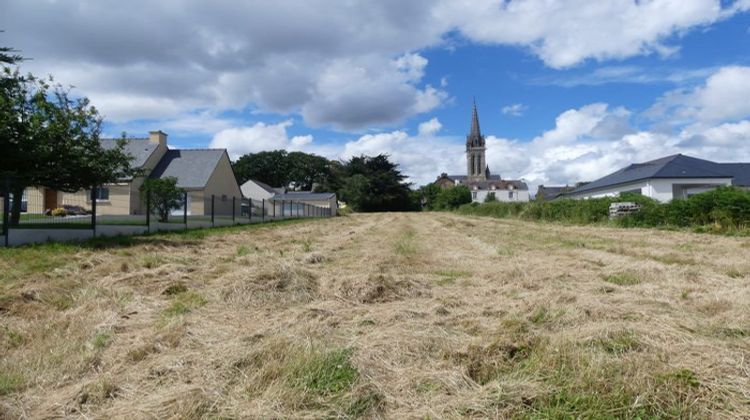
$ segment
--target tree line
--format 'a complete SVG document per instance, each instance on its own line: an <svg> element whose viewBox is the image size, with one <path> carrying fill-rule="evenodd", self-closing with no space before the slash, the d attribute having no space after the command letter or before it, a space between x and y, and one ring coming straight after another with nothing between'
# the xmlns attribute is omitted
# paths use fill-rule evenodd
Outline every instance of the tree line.
<svg viewBox="0 0 750 420"><path fill-rule="evenodd" d="M388 156L384 154L373 156L356 156L344 161L328 159L317 155L300 152L288 152L284 150L275 150L243 155L232 164L236 177L241 184L251 179L260 181L274 187L283 187L293 190L300 190L318 192L335 192L339 200L345 202L352 210L363 212L390 211L411 211L421 209L420 201L396 163L391 162Z"/></svg>

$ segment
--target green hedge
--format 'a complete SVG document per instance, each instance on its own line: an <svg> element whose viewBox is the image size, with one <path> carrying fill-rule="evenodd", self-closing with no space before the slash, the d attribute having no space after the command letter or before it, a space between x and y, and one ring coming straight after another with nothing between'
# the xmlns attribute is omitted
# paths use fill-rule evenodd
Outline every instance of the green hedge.
<svg viewBox="0 0 750 420"><path fill-rule="evenodd" d="M582 200L563 199L551 201L534 201L526 203L509 203L497 202L481 204L476 203L460 206L457 211L463 214L498 217L514 217L527 220L552 221L577 224L610 223L626 227L691 227L700 230L709 230L725 232L747 230L750 226L750 192L734 187L721 187L714 190L692 196L684 200L676 200L663 204L641 195L629 193L620 196ZM632 215L609 221L609 207L611 203L623 201L638 202L642 207L640 211Z"/></svg>

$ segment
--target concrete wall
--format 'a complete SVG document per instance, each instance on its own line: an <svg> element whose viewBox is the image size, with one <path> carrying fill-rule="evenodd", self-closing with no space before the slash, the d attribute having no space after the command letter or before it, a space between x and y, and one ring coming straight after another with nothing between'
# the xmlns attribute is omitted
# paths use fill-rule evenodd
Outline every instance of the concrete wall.
<svg viewBox="0 0 750 420"><path fill-rule="evenodd" d="M472 196L472 201L481 203L485 202L486 198L490 193L494 193L497 201L504 202L528 202L530 198L529 191L527 190L471 190ZM512 192L513 197L510 196Z"/></svg>

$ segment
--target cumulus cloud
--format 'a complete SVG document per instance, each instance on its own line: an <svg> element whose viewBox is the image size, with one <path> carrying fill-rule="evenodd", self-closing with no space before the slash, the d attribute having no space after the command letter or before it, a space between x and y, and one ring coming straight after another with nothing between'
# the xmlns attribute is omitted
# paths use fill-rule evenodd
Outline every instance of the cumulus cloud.
<svg viewBox="0 0 750 420"><path fill-rule="evenodd" d="M559 1L537 0L500 2L491 0L443 1L436 9L436 15L447 21L453 21L468 38L475 41L490 43L520 45L527 47L551 67L558 68L570 67L588 59L604 60L609 59L621 59L637 55L654 53L666 56L675 53L679 48L667 41L670 36L698 26L705 26L749 9L748 2L744 0L722 7L722 2L713 0L600 1L576 0Z"/></svg>
<svg viewBox="0 0 750 420"><path fill-rule="evenodd" d="M519 103L515 103L517 104L508 105L501 108L501 112L506 115L514 116L515 117L521 117L528 108L527 106Z"/></svg>
<svg viewBox="0 0 750 420"><path fill-rule="evenodd" d="M433 118L429 120L419 124L418 129L418 135L423 137L435 135L442 128L442 124L440 122L437 118Z"/></svg>
<svg viewBox="0 0 750 420"><path fill-rule="evenodd" d="M433 110L448 98L444 76L438 87L423 82L430 63L418 52L431 47L448 47L455 35L474 42L523 46L551 67L568 67L589 59L617 59L652 53L667 55L677 50L674 35L718 21L750 8L746 0L729 3L717 0L671 0L596 2L585 0L546 1L459 0L365 1L340 2L336 0L223 2L79 0L75 3L5 0L0 18L4 41L35 59L24 64L29 71L55 74L61 82L76 85L81 93L90 97L108 119L120 123L138 119L176 118L199 109L222 110L256 108L271 112L302 115L306 123L352 131L396 124L404 119Z"/></svg>
<svg viewBox="0 0 750 420"><path fill-rule="evenodd" d="M277 124L266 124L261 122L245 127L236 127L225 129L217 133L210 142L210 148L226 148L231 158L235 159L244 154L283 149L299 150L313 142L313 138L311 135L288 137L287 128L293 125L292 121L285 121Z"/></svg>
<svg viewBox="0 0 750 420"><path fill-rule="evenodd" d="M709 77L704 84L692 89L683 89L671 91L662 96L649 110L650 117L673 120L677 123L692 121L696 121L704 123L713 123L736 120L750 116L750 67L740 66L727 66L719 69Z"/></svg>

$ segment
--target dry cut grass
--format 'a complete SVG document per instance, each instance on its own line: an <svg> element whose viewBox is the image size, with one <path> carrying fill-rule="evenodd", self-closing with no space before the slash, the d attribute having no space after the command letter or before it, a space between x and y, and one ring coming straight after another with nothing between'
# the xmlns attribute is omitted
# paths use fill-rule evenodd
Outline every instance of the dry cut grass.
<svg viewBox="0 0 750 420"><path fill-rule="evenodd" d="M750 242L746 239L669 232L564 226L433 213L356 215L333 219L95 242L81 246L51 245L0 251L0 418L750 418Z"/></svg>

